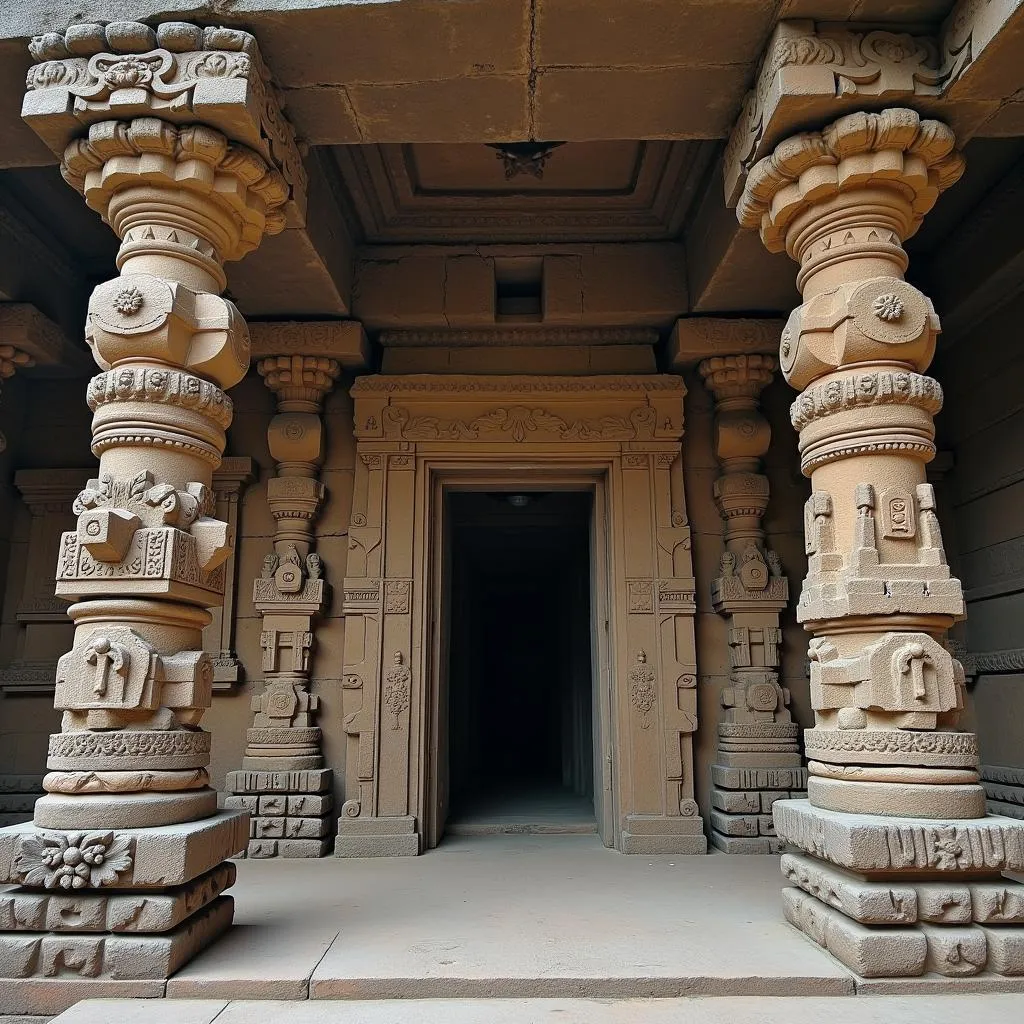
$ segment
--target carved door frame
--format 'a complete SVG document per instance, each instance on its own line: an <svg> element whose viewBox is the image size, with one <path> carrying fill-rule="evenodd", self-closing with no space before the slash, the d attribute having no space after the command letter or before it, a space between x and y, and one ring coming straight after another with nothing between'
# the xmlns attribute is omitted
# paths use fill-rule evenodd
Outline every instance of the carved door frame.
<svg viewBox="0 0 1024 1024"><path fill-rule="evenodd" d="M594 499L590 526L591 654L595 812L602 841L608 846L614 845L614 795L610 773L597 768L613 758L611 680L613 675L609 640L612 635L611 571L607 541L600 534L600 524L607 522L607 482L614 460L539 460L528 466L518 464L514 473L509 471L508 460L483 454L459 458L424 458L422 469L426 492L423 515L416 518L422 530L423 577L427 598L417 610L426 648L423 658L425 697L423 794L419 802L424 812L423 833L426 849L438 845L445 819L449 767L440 761L446 748L447 710L444 603L445 570L450 552L444 498L448 493L469 491L512 492L526 488L590 493Z"/></svg>
<svg viewBox="0 0 1024 1024"><path fill-rule="evenodd" d="M681 465L684 384L676 376L526 377L438 375L360 377L353 387L357 455L343 611L346 618L342 708L346 730L345 799L339 829L378 837L382 855L401 847L391 837L406 829L412 848L423 849L430 797L429 766L435 652L428 613L439 597L432 559L439 539L434 489L447 473L519 484L536 478L604 481L609 589L607 656L608 669L610 770L594 783L611 785L611 841L626 852L670 851L676 836L701 832L694 795L692 735L697 726L694 580Z"/></svg>

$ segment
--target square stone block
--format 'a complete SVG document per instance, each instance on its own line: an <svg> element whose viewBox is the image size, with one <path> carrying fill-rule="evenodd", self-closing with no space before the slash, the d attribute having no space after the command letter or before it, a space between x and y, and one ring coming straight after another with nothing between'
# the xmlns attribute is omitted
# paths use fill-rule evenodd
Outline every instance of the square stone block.
<svg viewBox="0 0 1024 1024"><path fill-rule="evenodd" d="M1014 882L1002 882L969 884L972 903L972 917L975 922L983 924L1024 924L1024 886Z"/></svg>
<svg viewBox="0 0 1024 1024"><path fill-rule="evenodd" d="M808 801L780 800L772 807L777 834L792 846L842 867L867 874L906 871L925 872L936 876L967 872L997 875L1002 871L1024 871L1024 822L991 816L978 819L943 820L903 818L835 812L813 807Z"/></svg>
<svg viewBox="0 0 1024 1024"><path fill-rule="evenodd" d="M623 819L623 830L637 836L642 835L677 835L692 836L703 835L703 822L699 815L685 817L681 816L670 817L658 816L626 815Z"/></svg>
<svg viewBox="0 0 1024 1024"><path fill-rule="evenodd" d="M281 771L238 770L227 773L225 788L237 794L244 793L264 794L273 792L286 793L323 793L329 790L333 781L333 770L324 768L316 769Z"/></svg>
<svg viewBox="0 0 1024 1024"><path fill-rule="evenodd" d="M285 858L318 858L326 855L330 848L330 840L326 838L317 838L315 839L289 839L281 840L278 844L278 856Z"/></svg>
<svg viewBox="0 0 1024 1024"><path fill-rule="evenodd" d="M287 795L280 794L260 796L258 800L259 808L258 814L268 816L282 816L286 814L288 801Z"/></svg>
<svg viewBox="0 0 1024 1024"><path fill-rule="evenodd" d="M625 854L646 856L661 855L702 855L707 853L707 840L703 833L696 835L665 834L661 835L641 835L625 832L622 835L621 853Z"/></svg>
<svg viewBox="0 0 1024 1024"><path fill-rule="evenodd" d="M736 791L712 788L711 793L711 806L726 813L755 814L761 810L761 794L755 791Z"/></svg>
<svg viewBox="0 0 1024 1024"><path fill-rule="evenodd" d="M300 794L288 796L286 813L290 816L321 816L330 812L333 807L333 799L331 795Z"/></svg>
<svg viewBox="0 0 1024 1024"><path fill-rule="evenodd" d="M742 837L755 837L761 834L759 828L759 818L755 815L730 815L713 809L710 814L710 822L713 829L724 835Z"/></svg>
<svg viewBox="0 0 1024 1024"><path fill-rule="evenodd" d="M352 858L414 856L419 855L419 839L417 834L366 834L358 835L338 833L335 843L335 856Z"/></svg>
<svg viewBox="0 0 1024 1024"><path fill-rule="evenodd" d="M987 970L1006 976L1024 976L1024 928L1003 927L985 928L978 929L985 934L988 952Z"/></svg>
<svg viewBox="0 0 1024 1024"><path fill-rule="evenodd" d="M0 934L0 978L53 977L71 970L80 977L126 980L155 980L168 978L231 924L234 903L230 896L220 896L165 935L140 935L26 933Z"/></svg>
<svg viewBox="0 0 1024 1024"><path fill-rule="evenodd" d="M710 836L710 842L716 848L728 854L745 855L765 855L774 852L771 848L771 840L767 837L758 837L754 838L748 837L726 836L712 829Z"/></svg>
<svg viewBox="0 0 1024 1024"><path fill-rule="evenodd" d="M159 893L126 894L122 893L86 892L74 895L64 895L64 890L53 894L33 889L18 888L0 892L0 931L26 931L144 933L170 931L198 909L210 903L235 882L236 870L234 863L225 862L185 885Z"/></svg>
<svg viewBox="0 0 1024 1024"><path fill-rule="evenodd" d="M924 973L928 948L925 936L916 927L902 928L871 928L852 920L799 889L787 888L782 891L784 913L788 921L861 977L870 978L916 977Z"/></svg>
<svg viewBox="0 0 1024 1024"><path fill-rule="evenodd" d="M246 852L246 856L251 859L265 859L277 856L278 842L274 839L252 839L249 843Z"/></svg>
<svg viewBox="0 0 1024 1024"><path fill-rule="evenodd" d="M766 768L732 767L722 764L713 764L711 768L712 781L715 786L728 789L755 790L781 790L806 789L807 768Z"/></svg>
<svg viewBox="0 0 1024 1024"><path fill-rule="evenodd" d="M130 841L131 866L118 876L118 889L165 889L169 886L182 885L207 872L245 848L248 840L248 814L237 810L224 810L202 820L149 828L112 830L115 841L126 836ZM25 840L41 834L56 835L56 830L40 829L29 823L0 829L0 882L21 883L24 873L24 861L20 866L15 863Z"/></svg>
<svg viewBox="0 0 1024 1024"><path fill-rule="evenodd" d="M286 837L296 839L311 839L323 837L328 834L330 823L327 818L288 817L284 819Z"/></svg>
<svg viewBox="0 0 1024 1024"><path fill-rule="evenodd" d="M282 838L285 834L284 817L253 817L250 823L250 834L252 838Z"/></svg>
<svg viewBox="0 0 1024 1024"><path fill-rule="evenodd" d="M228 809L236 809L243 810L250 814L256 814L258 810L259 797L255 795L230 795L224 798L224 806Z"/></svg>
<svg viewBox="0 0 1024 1024"><path fill-rule="evenodd" d="M415 818L410 816L380 817L367 817L354 818L342 817L338 818L338 834L349 836L374 835L403 835L416 834Z"/></svg>
<svg viewBox="0 0 1024 1024"><path fill-rule="evenodd" d="M917 892L912 884L869 882L817 859L800 854L784 853L780 862L782 874L789 882L853 919L864 924L907 925L917 921Z"/></svg>
<svg viewBox="0 0 1024 1024"><path fill-rule="evenodd" d="M926 970L943 975L955 977L977 975L985 968L988 954L985 932L981 927L922 924L920 928L927 942Z"/></svg>

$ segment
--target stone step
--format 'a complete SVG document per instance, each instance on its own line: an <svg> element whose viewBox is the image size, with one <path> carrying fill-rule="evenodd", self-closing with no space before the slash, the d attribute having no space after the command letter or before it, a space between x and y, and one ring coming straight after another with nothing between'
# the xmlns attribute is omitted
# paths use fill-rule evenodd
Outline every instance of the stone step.
<svg viewBox="0 0 1024 1024"><path fill-rule="evenodd" d="M1024 1017L1024 994L970 994L933 996L731 997L598 1000L584 999L418 999L329 1001L169 1000L100 999L83 1001L52 1020L54 1024L230 1024L435 1024L614 1024L821 1024L822 1019L834 1024L960 1024L966 1021L984 1021L988 1024L1018 1024Z"/></svg>

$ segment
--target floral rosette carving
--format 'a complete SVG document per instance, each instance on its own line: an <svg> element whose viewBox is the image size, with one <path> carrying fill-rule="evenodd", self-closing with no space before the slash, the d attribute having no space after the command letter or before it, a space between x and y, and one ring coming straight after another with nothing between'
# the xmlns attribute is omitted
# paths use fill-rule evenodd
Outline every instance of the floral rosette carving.
<svg viewBox="0 0 1024 1024"><path fill-rule="evenodd" d="M24 838L15 862L23 884L39 886L49 889L73 889L98 888L116 884L120 875L132 868L131 845L133 840L128 836L115 836L113 832L38 833Z"/></svg>

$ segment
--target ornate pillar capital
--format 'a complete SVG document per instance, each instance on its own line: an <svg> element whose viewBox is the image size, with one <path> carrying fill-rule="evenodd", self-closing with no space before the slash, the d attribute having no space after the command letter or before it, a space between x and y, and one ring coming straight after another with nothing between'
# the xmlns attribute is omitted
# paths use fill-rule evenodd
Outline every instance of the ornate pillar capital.
<svg viewBox="0 0 1024 1024"><path fill-rule="evenodd" d="M267 387L276 395L279 411L284 412L310 412L319 414L326 394L332 389L341 372L342 366L338 359L323 355L279 354L260 358L257 363L257 369Z"/></svg>
<svg viewBox="0 0 1024 1024"><path fill-rule="evenodd" d="M806 297L840 278L827 274L825 283L815 284L815 276L851 259L875 261L872 271L901 276L908 263L901 243L915 233L942 191L956 183L965 167L951 130L940 121L922 120L914 110L892 107L879 113L856 112L840 118L819 132L803 132L785 140L752 167L737 206L737 216L742 226L759 229L763 243L772 252L786 251L801 267L796 282ZM845 268L842 277L850 278L850 268Z"/></svg>

